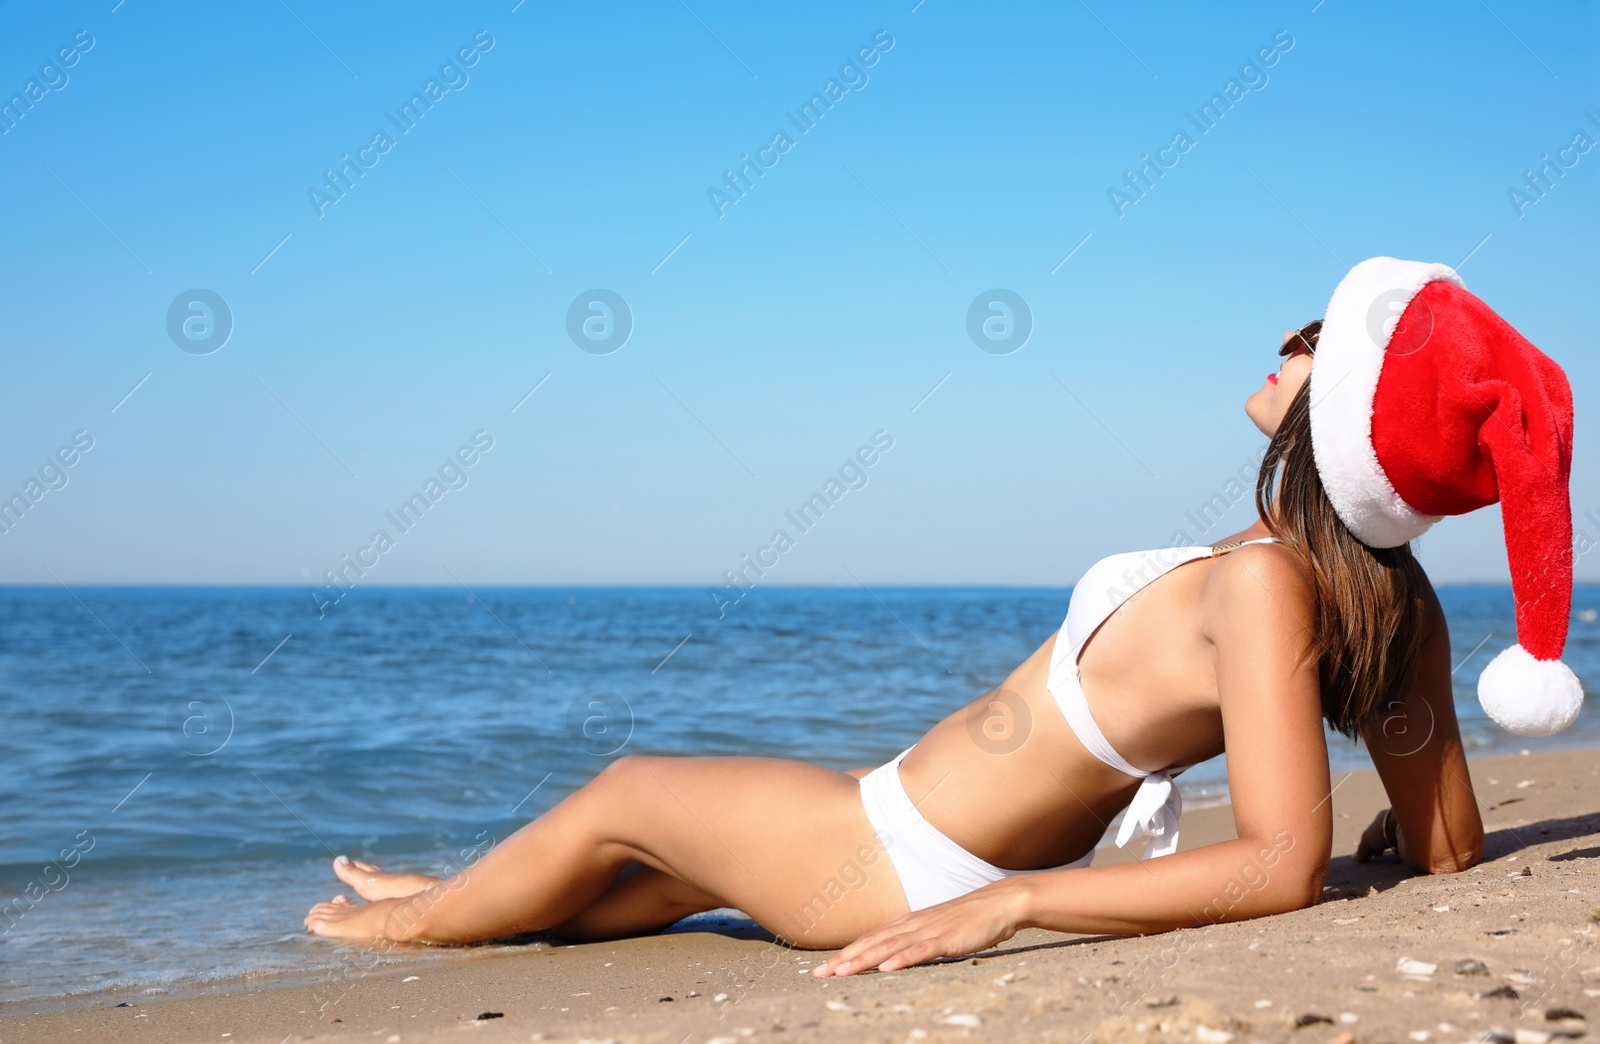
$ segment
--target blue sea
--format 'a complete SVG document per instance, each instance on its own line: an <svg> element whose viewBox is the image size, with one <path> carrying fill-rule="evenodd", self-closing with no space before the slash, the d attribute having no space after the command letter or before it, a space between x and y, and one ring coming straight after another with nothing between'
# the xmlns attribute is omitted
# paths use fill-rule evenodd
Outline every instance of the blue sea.
<svg viewBox="0 0 1600 1044"><path fill-rule="evenodd" d="M339 851L399 868L441 872L470 848L505 836L582 784L619 753L746 754L801 758L840 768L881 764L950 710L993 687L1060 624L1069 592L1061 589L761 589L719 614L707 592L684 588L362 589L320 617L305 591L278 588L0 589L0 932L0 1010L26 1010L72 998L141 999L240 980L335 977L352 964L353 952L303 935L304 909L337 891L327 863ZM1515 635L1508 587L1443 588L1455 646L1457 704L1469 753L1600 745L1600 714L1588 711L1560 737L1530 742L1499 732L1481 716L1473 690L1479 669ZM1567 658L1590 692L1600 691L1600 586L1579 588ZM1226 796L1221 758L1181 777L1189 803ZM1330 738L1336 771L1369 765L1358 746Z"/></svg>

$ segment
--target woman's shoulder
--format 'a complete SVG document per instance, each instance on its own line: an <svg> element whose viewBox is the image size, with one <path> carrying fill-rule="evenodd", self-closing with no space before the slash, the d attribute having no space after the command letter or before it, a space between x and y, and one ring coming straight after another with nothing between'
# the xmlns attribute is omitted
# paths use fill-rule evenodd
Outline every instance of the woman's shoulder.
<svg viewBox="0 0 1600 1044"><path fill-rule="evenodd" d="M1221 633L1238 633L1232 625L1241 625L1259 636L1285 628L1299 630L1311 626L1315 612L1315 588L1299 557L1284 543L1255 543L1238 548L1221 557L1207 577L1202 595L1202 604L1208 627L1214 637ZM1262 629L1268 622L1280 625Z"/></svg>
<svg viewBox="0 0 1600 1044"><path fill-rule="evenodd" d="M1221 556L1208 579L1208 585L1229 593L1265 586L1275 591L1302 590L1308 594L1314 590L1301 558L1286 543L1275 541L1246 544Z"/></svg>

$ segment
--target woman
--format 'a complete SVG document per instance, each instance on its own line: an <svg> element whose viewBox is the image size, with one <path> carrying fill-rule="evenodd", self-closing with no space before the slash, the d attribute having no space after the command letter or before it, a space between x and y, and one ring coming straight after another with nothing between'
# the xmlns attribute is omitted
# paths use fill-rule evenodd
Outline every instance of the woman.
<svg viewBox="0 0 1600 1044"><path fill-rule="evenodd" d="M1064 625L992 692L934 726L914 747L884 767L847 773L774 759L625 757L451 880L389 873L339 857L334 872L366 902L336 898L311 909L306 927L329 938L463 943L541 929L576 942L653 932L695 912L733 906L797 946L844 949L815 970L819 976L885 970L987 948L1030 926L1076 933L1145 933L1295 910L1317 902L1331 855L1330 781L1323 723L1365 740L1393 804L1366 829L1355 857L1362 861L1389 848L1422 873L1456 873L1480 859L1484 837L1453 711L1449 633L1437 599L1407 542L1438 517L1504 498L1514 572L1525 555L1560 546L1559 510L1527 523L1558 531L1524 539L1511 531L1524 495L1565 496L1572 412L1562 373L1441 267L1378 257L1355 268L1336 291L1326 318L1285 335L1282 364L1246 402L1247 415L1271 441L1257 483L1257 522L1212 548L1167 548L1102 560L1075 586ZM1558 658L1571 582L1568 569L1545 568L1535 603L1518 580L1519 632L1538 641L1506 651L1485 673L1483 700L1498 720L1528 732L1565 727L1582 695ZM1176 853L1178 800L1170 774L1225 751L1238 838ZM1088 866L1109 821L1127 807L1121 844L1136 826L1154 839L1145 859L1118 866ZM1508 381L1518 393L1515 414L1483 401ZM1377 305L1400 311L1398 324L1371 323ZM1521 428L1520 441L1485 433L1494 424ZM1359 453L1348 453L1350 416Z"/></svg>

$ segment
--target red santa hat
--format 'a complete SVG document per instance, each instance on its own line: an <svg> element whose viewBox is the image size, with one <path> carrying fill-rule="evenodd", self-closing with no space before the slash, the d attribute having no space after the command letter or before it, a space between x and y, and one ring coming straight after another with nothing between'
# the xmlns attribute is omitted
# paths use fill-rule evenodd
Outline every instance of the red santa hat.
<svg viewBox="0 0 1600 1044"><path fill-rule="evenodd" d="M1489 717L1514 734L1539 737L1561 731L1577 717L1583 694L1577 677L1560 659L1567 635L1572 591L1573 535L1568 486L1573 428L1572 396L1564 371L1475 296L1449 266L1376 256L1353 267L1332 295L1318 341L1309 389L1313 448L1320 477L1339 516L1359 540L1372 547L1395 547L1417 538L1440 518L1501 502L1520 642L1497 655L1479 677L1479 700Z"/></svg>

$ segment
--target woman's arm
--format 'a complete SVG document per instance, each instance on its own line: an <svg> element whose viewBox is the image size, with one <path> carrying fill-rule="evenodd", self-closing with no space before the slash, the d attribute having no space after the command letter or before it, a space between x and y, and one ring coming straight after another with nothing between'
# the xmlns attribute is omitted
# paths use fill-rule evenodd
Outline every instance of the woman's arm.
<svg viewBox="0 0 1600 1044"><path fill-rule="evenodd" d="M853 974L874 969L892 971L931 960L981 951L1006 941L1025 926L1083 934L1142 934L1269 915L1312 905L1320 895L1322 872L1305 870L1305 852L1287 831L1275 842L1240 838L1158 858L1113 866L1062 870L1007 878L951 901L910 914L862 936L812 971L818 977Z"/></svg>
<svg viewBox="0 0 1600 1044"><path fill-rule="evenodd" d="M1238 839L1154 859L1115 866L1082 868L1008 878L949 903L913 913L860 938L816 970L819 975L848 974L872 968L893 970L935 958L973 952L1006 940L1023 926L1077 933L1147 933L1291 911L1317 902L1330 855L1332 822L1327 759L1316 666L1309 657L1313 595L1285 550L1258 545L1231 553L1208 577L1202 610L1213 646L1228 757L1228 772Z"/></svg>
<svg viewBox="0 0 1600 1044"><path fill-rule="evenodd" d="M1453 873L1469 868L1481 858L1484 838L1482 822L1468 772L1453 703L1448 625L1432 588L1428 588L1428 631L1412 692L1364 730L1364 739L1393 807L1380 814L1363 835L1354 858L1362 863L1391 845L1384 835L1386 824L1402 861L1425 873Z"/></svg>
<svg viewBox="0 0 1600 1044"><path fill-rule="evenodd" d="M1266 915L1304 907L1318 901L1331 847L1332 811L1318 676L1312 652L1313 594L1285 549L1256 546L1233 552L1213 569L1201 607L1215 654L1216 679L1226 744L1229 787L1238 839L1166 857L1098 870L1104 884L1084 893L1081 883L1041 884L1026 924L1076 932L1147 932Z"/></svg>

